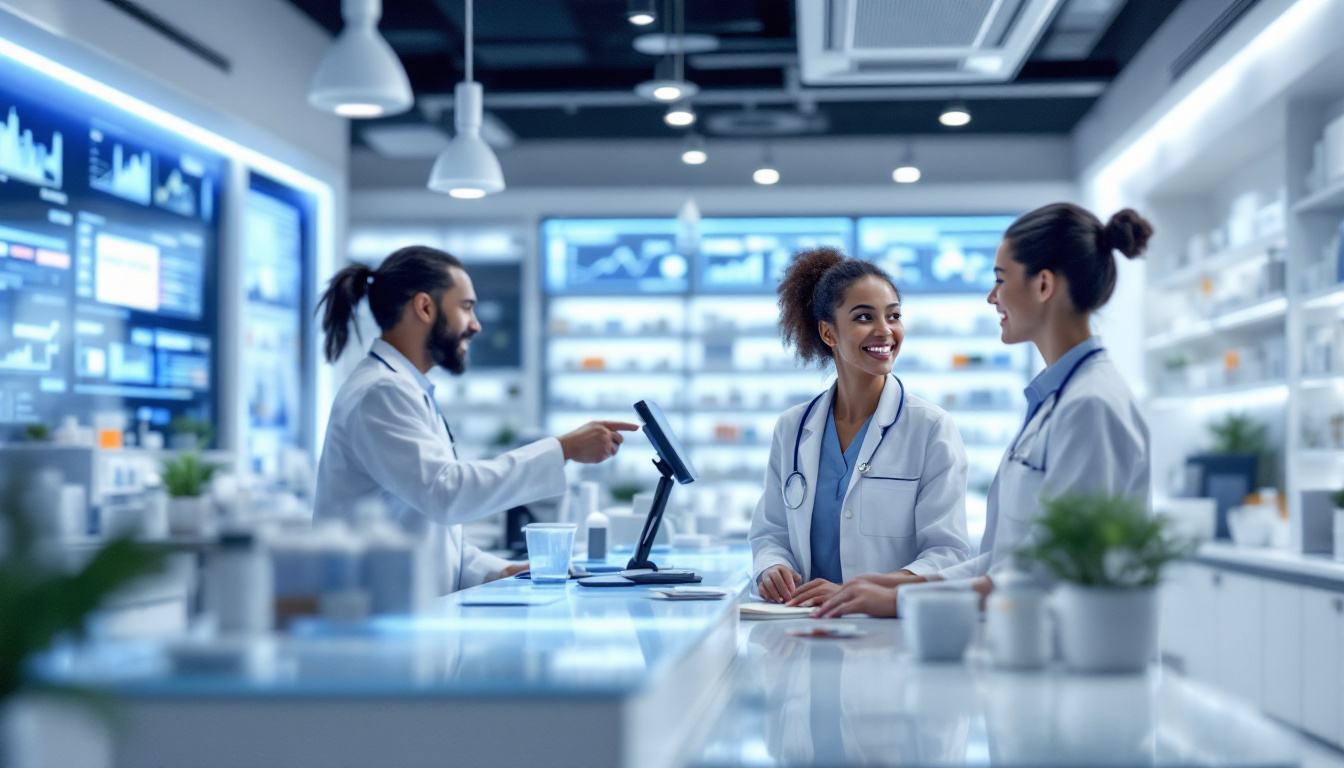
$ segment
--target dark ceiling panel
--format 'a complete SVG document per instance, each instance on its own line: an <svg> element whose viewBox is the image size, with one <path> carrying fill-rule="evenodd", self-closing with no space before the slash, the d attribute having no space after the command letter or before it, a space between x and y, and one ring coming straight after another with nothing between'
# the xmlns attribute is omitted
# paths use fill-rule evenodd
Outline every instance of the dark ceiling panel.
<svg viewBox="0 0 1344 768"><path fill-rule="evenodd" d="M635 28L624 20L625 0L476 0L477 77L488 93L565 91L627 91L653 76L658 59L633 50L635 36L663 28ZM788 82L783 64L796 49L794 0L686 0L686 32L719 36L719 54L748 53L777 54L754 59L756 68L697 69L688 62L687 76L706 90L720 91L733 88L780 89ZM417 95L448 94L462 76L464 0L385 0L381 29L402 59ZM1027 61L1018 81L1047 82L1113 79L1180 0L1128 0L1091 54L1082 61ZM662 123L662 108L653 104L614 108L495 110L522 139L569 138L649 138L676 134ZM817 108L825 114L828 135L945 133L936 120L940 102L917 101L900 103L821 102ZM996 99L972 104L977 119L963 132L1064 133L1072 130L1093 99ZM335 34L341 28L340 0L289 0ZM397 119L419 120L418 112ZM698 107L704 115L716 107Z"/></svg>

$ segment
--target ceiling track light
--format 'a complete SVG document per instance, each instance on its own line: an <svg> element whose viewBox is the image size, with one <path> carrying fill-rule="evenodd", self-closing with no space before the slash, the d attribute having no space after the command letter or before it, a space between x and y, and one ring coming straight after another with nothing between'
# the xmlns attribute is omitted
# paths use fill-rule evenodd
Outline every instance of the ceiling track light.
<svg viewBox="0 0 1344 768"><path fill-rule="evenodd" d="M682 162L689 165L700 165L708 161L708 156L703 138L698 134L693 132L688 134L683 144L681 158Z"/></svg>
<svg viewBox="0 0 1344 768"><path fill-rule="evenodd" d="M667 125L678 128L687 127L693 125L696 121L697 117L695 112L689 102L682 101L671 105L664 116L664 120Z"/></svg>
<svg viewBox="0 0 1344 768"><path fill-rule="evenodd" d="M962 127L970 123L972 118L970 111L964 102L956 101L945 107L939 117L939 122L943 125L949 127Z"/></svg>
<svg viewBox="0 0 1344 768"><path fill-rule="evenodd" d="M635 87L635 92L642 97L665 103L670 103L693 97L699 92L698 85L685 80L684 71L685 46L684 41L684 0L675 0L676 14L676 45L671 47L670 53L664 55L663 64L671 57L673 75L670 79L656 75L654 79L640 83ZM671 20L667 17L674 14L665 14L665 28ZM667 0L670 5L673 0Z"/></svg>
<svg viewBox="0 0 1344 768"><path fill-rule="evenodd" d="M409 110L414 103L413 91L399 58L378 31L377 26L382 13L382 0L342 0L343 28L331 45L314 73L307 100L314 108L350 118L366 119L398 114Z"/></svg>
<svg viewBox="0 0 1344 768"><path fill-rule="evenodd" d="M656 5L656 0L627 0L626 18L628 22L636 26L647 26L652 24L657 20Z"/></svg>
<svg viewBox="0 0 1344 768"><path fill-rule="evenodd" d="M481 85L473 80L473 0L465 0L465 62L464 80L456 85L454 99L454 120L457 134L436 159L427 186L432 191L444 193L459 199L476 199L502 191L506 187L498 160L493 151L480 135L483 118L483 90Z"/></svg>

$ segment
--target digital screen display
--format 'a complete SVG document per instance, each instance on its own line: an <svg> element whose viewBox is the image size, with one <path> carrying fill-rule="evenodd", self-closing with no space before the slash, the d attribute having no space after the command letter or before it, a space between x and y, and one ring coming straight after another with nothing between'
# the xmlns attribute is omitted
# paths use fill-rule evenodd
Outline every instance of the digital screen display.
<svg viewBox="0 0 1344 768"><path fill-rule="evenodd" d="M1012 216L933 216L927 217L887 217L861 218L858 222L858 256L875 262L889 272L902 292L928 293L988 292L994 285L994 257L1004 231L1016 218Z"/></svg>
<svg viewBox="0 0 1344 768"><path fill-rule="evenodd" d="M70 415L89 425L95 413L124 412L129 429L138 416L162 425L177 413L214 421L216 413L217 332L215 295L218 230L216 204L225 167L225 158L9 60L0 59L0 314L0 437L15 437L27 423L55 425Z"/></svg>
<svg viewBox="0 0 1344 768"><path fill-rule="evenodd" d="M853 248L853 221L848 218L827 218L781 218L705 219L700 222L696 264L697 288L704 292L748 293L753 292L773 293L795 252L826 245L851 255Z"/></svg>
<svg viewBox="0 0 1344 768"><path fill-rule="evenodd" d="M577 220L555 219L543 223L545 284L548 294L676 293L688 291L690 282L690 259L678 250L678 227L676 219L615 219Z"/></svg>
<svg viewBox="0 0 1344 768"><path fill-rule="evenodd" d="M245 298L242 350L242 390L247 400L247 459L253 472L272 475L279 471L283 450L304 445L304 374L307 358L305 344L305 282L312 204L305 194L253 173L247 195L244 220L243 283Z"/></svg>

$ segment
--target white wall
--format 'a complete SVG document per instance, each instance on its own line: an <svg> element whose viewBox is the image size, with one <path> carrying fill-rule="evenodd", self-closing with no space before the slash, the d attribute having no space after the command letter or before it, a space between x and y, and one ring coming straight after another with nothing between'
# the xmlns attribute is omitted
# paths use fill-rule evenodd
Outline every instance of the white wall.
<svg viewBox="0 0 1344 768"><path fill-rule="evenodd" d="M307 107L306 96L311 75L330 41L328 33L290 3L280 0L136 0L138 5L230 60L231 71L222 71L113 5L99 0L0 0L0 7L59 36L116 61L198 103L252 125L336 170L344 170L348 153L347 121ZM0 34L8 37L8 23Z"/></svg>

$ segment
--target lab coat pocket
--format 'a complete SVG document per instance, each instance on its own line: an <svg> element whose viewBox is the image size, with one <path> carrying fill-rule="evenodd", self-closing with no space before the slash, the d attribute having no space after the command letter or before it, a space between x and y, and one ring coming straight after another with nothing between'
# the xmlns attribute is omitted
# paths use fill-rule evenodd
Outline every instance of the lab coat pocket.
<svg viewBox="0 0 1344 768"><path fill-rule="evenodd" d="M914 536L914 510L918 492L918 480L912 479L878 478L864 478L859 483L859 500L860 532L865 535L893 538L904 538Z"/></svg>

